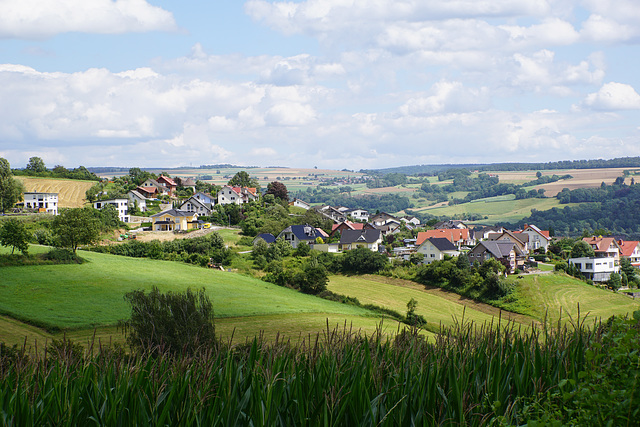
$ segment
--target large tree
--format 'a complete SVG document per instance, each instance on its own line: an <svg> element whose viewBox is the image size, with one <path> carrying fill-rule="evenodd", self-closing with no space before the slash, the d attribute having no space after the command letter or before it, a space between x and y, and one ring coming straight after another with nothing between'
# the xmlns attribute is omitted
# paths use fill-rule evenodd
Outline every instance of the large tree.
<svg viewBox="0 0 640 427"><path fill-rule="evenodd" d="M24 190L21 182L16 180L13 178L9 162L5 158L0 158L0 210L3 214L7 210L11 209L21 198Z"/></svg>
<svg viewBox="0 0 640 427"><path fill-rule="evenodd" d="M41 172L45 172L48 170L47 169L43 160L39 157L31 157L26 167L26 170L37 173Z"/></svg>
<svg viewBox="0 0 640 427"><path fill-rule="evenodd" d="M249 174L245 171L238 171L234 176L228 183L229 186L246 187L261 189L257 179L251 178Z"/></svg>
<svg viewBox="0 0 640 427"><path fill-rule="evenodd" d="M93 243L99 237L100 221L96 216L93 208L85 207L65 210L55 217L52 227L54 233L59 239L61 246L70 248L75 254L79 245Z"/></svg>
<svg viewBox="0 0 640 427"><path fill-rule="evenodd" d="M0 244L4 246L12 246L12 255L16 249L21 251L23 255L27 255L28 251L28 246L29 234L23 222L13 218L1 222L0 231Z"/></svg>
<svg viewBox="0 0 640 427"><path fill-rule="evenodd" d="M286 185L282 183L277 181L273 181L268 184L266 194L271 194L275 197L284 201L288 202L289 198L288 195L288 191Z"/></svg>

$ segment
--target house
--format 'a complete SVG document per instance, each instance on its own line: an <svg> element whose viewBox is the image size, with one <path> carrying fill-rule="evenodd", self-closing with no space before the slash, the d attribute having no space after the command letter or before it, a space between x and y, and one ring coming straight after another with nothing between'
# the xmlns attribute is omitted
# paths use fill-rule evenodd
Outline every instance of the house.
<svg viewBox="0 0 640 427"><path fill-rule="evenodd" d="M328 205L324 205L326 206L313 207L313 209L329 219L330 219L336 223L339 223L347 221L347 216L341 212L337 209Z"/></svg>
<svg viewBox="0 0 640 427"><path fill-rule="evenodd" d="M416 245L421 245L426 240L433 237L441 237L446 238L459 249L463 246L473 246L476 240L471 237L469 228L464 228L462 229L440 229L428 230L423 232L419 232L417 236Z"/></svg>
<svg viewBox="0 0 640 427"><path fill-rule="evenodd" d="M206 203L204 198L199 198L192 196L180 205L179 209L186 212L197 212L199 216L210 216L212 212L213 206L211 203Z"/></svg>
<svg viewBox="0 0 640 427"><path fill-rule="evenodd" d="M302 208L306 210L309 210L311 207L312 206L308 203L296 198L295 197L293 201L289 203L289 206L292 206Z"/></svg>
<svg viewBox="0 0 640 427"><path fill-rule="evenodd" d="M506 267L508 272L513 273L515 269L524 264L526 254L521 251L516 244L508 240L502 240L498 241L481 241L473 248L467 254L470 264L477 262L481 264L487 259L494 258L501 262Z"/></svg>
<svg viewBox="0 0 640 427"><path fill-rule="evenodd" d="M350 217L355 220L366 222L370 221L369 220L369 213L367 210L363 209L350 209L345 212L349 217Z"/></svg>
<svg viewBox="0 0 640 427"><path fill-rule="evenodd" d="M278 234L277 238L282 238L294 248L297 248L301 241L310 244L315 243L316 239L320 238L324 240L323 234L321 233L315 228L307 224L303 225L293 225L288 227Z"/></svg>
<svg viewBox="0 0 640 427"><path fill-rule="evenodd" d="M502 240L510 241L517 245L521 252L528 253L529 251L528 243L529 239L529 235L510 231L505 229L502 233L493 233L489 235L489 241L504 241Z"/></svg>
<svg viewBox="0 0 640 427"><path fill-rule="evenodd" d="M196 183L192 178L188 177L187 178L181 179L181 186L184 188L190 188L195 194L196 190Z"/></svg>
<svg viewBox="0 0 640 427"><path fill-rule="evenodd" d="M419 226L421 223L419 219L417 217L413 216L403 216L401 219L404 223L413 225L414 226Z"/></svg>
<svg viewBox="0 0 640 427"><path fill-rule="evenodd" d="M269 233L264 233L257 235L253 240L253 245L256 245L258 241L262 240L268 244L274 243L276 239L276 238L273 234Z"/></svg>
<svg viewBox="0 0 640 427"><path fill-rule="evenodd" d="M445 254L452 257L458 256L460 252L456 246L448 239L443 237L433 237L426 239L415 251L424 255L424 263L429 264L434 261L444 259Z"/></svg>
<svg viewBox="0 0 640 427"><path fill-rule="evenodd" d="M370 221L373 225L378 226L386 225L389 221L393 220L399 224L400 222L397 218L392 215L388 214L384 212L381 212L377 214L370 218Z"/></svg>
<svg viewBox="0 0 640 427"><path fill-rule="evenodd" d="M377 252L382 241L382 233L378 230L365 229L361 230L346 230L342 231L339 246L340 251L355 249L359 247L364 247L372 251Z"/></svg>
<svg viewBox="0 0 640 427"><path fill-rule="evenodd" d="M150 199L158 197L161 194L159 189L155 186L138 186L135 191L136 191L141 194L141 195L147 199Z"/></svg>
<svg viewBox="0 0 640 427"><path fill-rule="evenodd" d="M199 228L201 223L197 220L198 214L194 212L187 212L176 209L171 209L149 216L152 220L152 231L184 231Z"/></svg>
<svg viewBox="0 0 640 427"><path fill-rule="evenodd" d="M620 270L619 261L621 249L614 237L593 236L581 239L592 247L595 253L595 257L587 257L571 258L567 261L577 267L586 278L595 282L605 282L609 280L611 273L619 273Z"/></svg>
<svg viewBox="0 0 640 427"><path fill-rule="evenodd" d="M202 192L197 192L192 196L195 198L199 201L211 207L216 203L217 199L216 197L208 193Z"/></svg>
<svg viewBox="0 0 640 427"><path fill-rule="evenodd" d="M156 188L156 192L154 192L158 195L163 195L168 194L168 190L165 186L161 185L158 181L152 178L148 178L137 188L142 188L146 191L154 191L150 189L152 187Z"/></svg>
<svg viewBox="0 0 640 427"><path fill-rule="evenodd" d="M128 206L129 198L118 198L114 199L99 200L93 203L94 209L100 210L107 205L111 205L115 207L118 213L119 220L126 223L130 223L130 216L128 212Z"/></svg>
<svg viewBox="0 0 640 427"><path fill-rule="evenodd" d="M548 230L541 230L534 225L530 224L525 224L522 233L529 235L529 244L528 246L530 250L539 250L546 253L548 247L551 243L552 239Z"/></svg>
<svg viewBox="0 0 640 427"><path fill-rule="evenodd" d="M384 236L398 233L401 231L401 227L400 223L394 220L395 221L389 221L387 224L383 225L373 225L374 229L380 230L383 235Z"/></svg>
<svg viewBox="0 0 640 427"><path fill-rule="evenodd" d="M233 187L228 185L224 185L218 193L217 199L217 203L222 205L231 204L236 204L238 205L250 202L258 199L258 196L256 188L250 187Z"/></svg>
<svg viewBox="0 0 640 427"><path fill-rule="evenodd" d="M504 230L504 227L494 226L488 226L486 227L480 227L473 230L473 237L476 241L487 240L491 234L502 234Z"/></svg>
<svg viewBox="0 0 640 427"><path fill-rule="evenodd" d="M333 224L331 234L329 235L333 236L336 233L342 233L343 230L360 230L364 229L365 224L363 223L356 223L349 221L345 221L338 224Z"/></svg>
<svg viewBox="0 0 640 427"><path fill-rule="evenodd" d="M58 213L58 193L25 192L23 196L24 200L24 207L30 209L34 209L41 213L47 213L57 215Z"/></svg>
<svg viewBox="0 0 640 427"><path fill-rule="evenodd" d="M167 176L161 175L156 181L162 188L163 189L167 190L162 192L165 193L171 196L173 196L177 187L177 183L171 178Z"/></svg>
<svg viewBox="0 0 640 427"><path fill-rule="evenodd" d="M634 267L640 267L640 241L627 241L619 240L618 243L621 249L621 253L620 256L629 260Z"/></svg>
<svg viewBox="0 0 640 427"><path fill-rule="evenodd" d="M146 204L147 198L138 191L136 190L132 190L127 193L130 202L133 206L135 204L137 207L141 212L145 212L147 209Z"/></svg>
<svg viewBox="0 0 640 427"><path fill-rule="evenodd" d="M468 228L464 222L460 220L449 220L445 221L440 221L435 224L434 223L434 228L437 229L463 229Z"/></svg>

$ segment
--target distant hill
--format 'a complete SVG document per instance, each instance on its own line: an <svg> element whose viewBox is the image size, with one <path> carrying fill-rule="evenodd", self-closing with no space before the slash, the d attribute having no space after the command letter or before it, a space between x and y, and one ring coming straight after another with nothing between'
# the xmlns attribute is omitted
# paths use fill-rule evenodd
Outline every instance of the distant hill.
<svg viewBox="0 0 640 427"><path fill-rule="evenodd" d="M418 165L379 169L361 170L362 173L383 175L393 173L402 173L408 175L416 175L420 174L431 175L435 175L449 169L463 169L485 171L513 171L536 170L579 169L618 168L636 168L640 167L640 157L621 157L623 158L584 160L566 160L554 162L540 163L506 163L484 164L452 164L430 165Z"/></svg>

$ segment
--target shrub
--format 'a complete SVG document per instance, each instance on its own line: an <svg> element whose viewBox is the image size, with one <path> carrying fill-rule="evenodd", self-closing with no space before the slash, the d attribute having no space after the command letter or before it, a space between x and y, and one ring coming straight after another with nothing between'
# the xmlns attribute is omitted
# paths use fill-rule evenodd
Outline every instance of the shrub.
<svg viewBox="0 0 640 427"><path fill-rule="evenodd" d="M131 316L129 320L124 322L125 330L128 334L127 340L132 347L145 351L156 353L168 352L175 355L182 353L193 354L200 348L213 346L215 342L215 332L213 306L204 289L193 293L189 288L183 293L175 293L170 291L165 294L160 293L157 287L153 288L147 295L143 290L138 290L127 293L124 298L131 306Z"/></svg>

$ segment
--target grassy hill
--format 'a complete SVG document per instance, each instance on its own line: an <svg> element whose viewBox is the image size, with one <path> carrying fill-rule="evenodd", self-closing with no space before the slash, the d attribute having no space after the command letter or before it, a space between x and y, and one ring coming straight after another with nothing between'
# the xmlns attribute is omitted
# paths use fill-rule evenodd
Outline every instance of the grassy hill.
<svg viewBox="0 0 640 427"><path fill-rule="evenodd" d="M95 181L87 181L63 179L47 178L20 176L14 177L23 183L26 192L46 192L59 194L59 206L65 208L72 208L83 207L85 200L85 193L90 187L96 183Z"/></svg>
<svg viewBox="0 0 640 427"><path fill-rule="evenodd" d="M123 298L126 292L136 289L149 290L154 285L163 291L182 291L189 287L193 289L205 288L214 305L217 327L221 336L227 338L234 335L236 340L254 336L265 330L268 337L280 332L290 337L313 333L331 327L349 325L373 332L380 319L372 316L368 310L332 302L297 292L239 274L207 269L181 263L122 257L88 252L80 252L88 263L67 265L48 265L21 267L3 267L0 285L0 313L5 315L0 321L0 341L22 342L25 335L33 338L53 336L35 325L51 331L69 329L73 337L88 338L96 327L100 336L105 338L116 332L115 324L129 316L129 306ZM397 329L397 322L387 322L388 328ZM35 246L30 250L34 253L45 249ZM14 318L30 324L25 326ZM6 253L6 248L0 248L0 252Z"/></svg>

